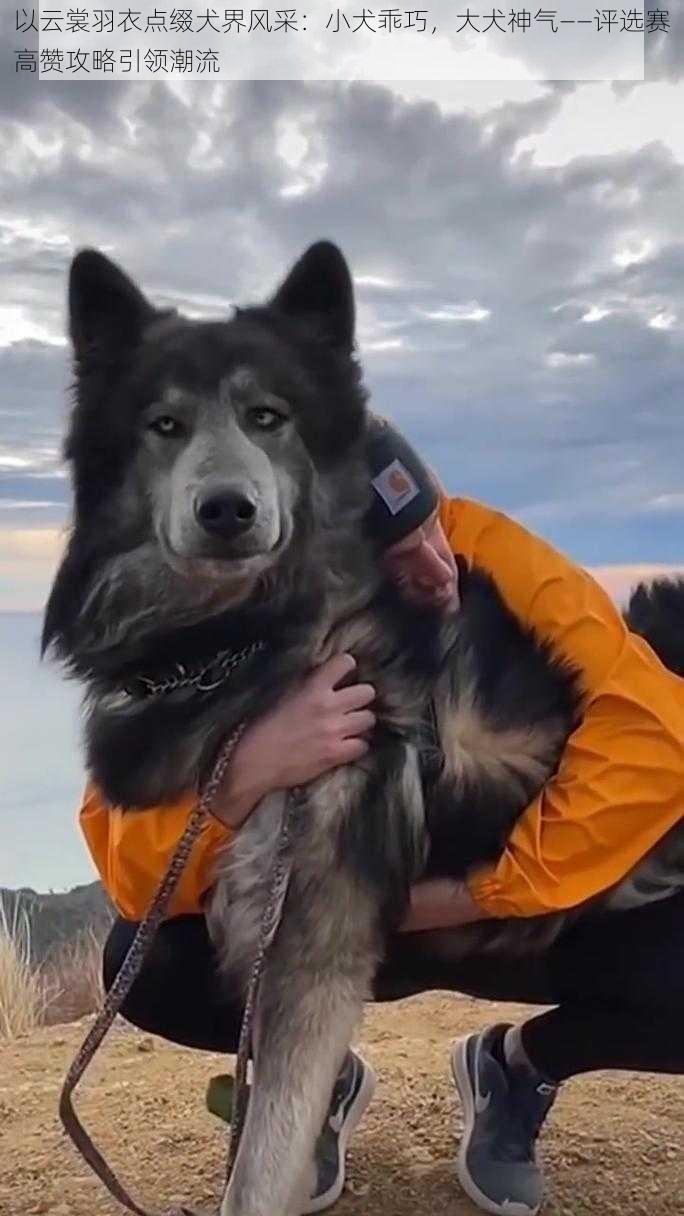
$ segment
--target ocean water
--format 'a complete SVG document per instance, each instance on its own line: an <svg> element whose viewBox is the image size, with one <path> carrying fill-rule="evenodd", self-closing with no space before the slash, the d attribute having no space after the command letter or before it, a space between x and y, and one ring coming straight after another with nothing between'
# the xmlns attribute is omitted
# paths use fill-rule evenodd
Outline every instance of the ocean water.
<svg viewBox="0 0 684 1216"><path fill-rule="evenodd" d="M39 661L40 614L0 612L0 785L0 887L30 886L38 890L61 890L96 877L75 821L85 779L80 754L80 693L77 686L64 679L55 665Z"/></svg>

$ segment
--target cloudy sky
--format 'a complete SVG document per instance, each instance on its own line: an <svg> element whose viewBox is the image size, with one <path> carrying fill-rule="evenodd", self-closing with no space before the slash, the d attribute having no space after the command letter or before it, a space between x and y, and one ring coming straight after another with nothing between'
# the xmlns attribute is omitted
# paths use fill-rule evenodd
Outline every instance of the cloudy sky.
<svg viewBox="0 0 684 1216"><path fill-rule="evenodd" d="M0 78L0 149L4 168L0 211L0 639L8 652L19 653L16 615L41 609L68 519L69 485L58 455L66 415L69 354L65 339L65 291L69 262L77 247L94 244L122 263L155 301L197 316L219 316L270 291L293 259L315 238L330 236L347 254L357 282L360 348L376 409L397 419L452 490L503 508L589 567L619 596L643 571L684 566L683 440L684 252L681 230L684 148L681 38L674 30L649 65L649 82L636 85L534 81L345 83L281 81L181 85L44 83L5 71ZM70 823L81 778L74 731L63 736L57 700L37 696L25 668L3 709L12 721L9 791L0 818L11 852L0 881L60 886L90 873ZM37 772L32 746L38 732L59 738L64 754L49 843L66 851L36 864L25 809L32 797L43 806L51 772ZM38 617L20 643L31 657ZM71 716L75 701L70 689L62 704Z"/></svg>

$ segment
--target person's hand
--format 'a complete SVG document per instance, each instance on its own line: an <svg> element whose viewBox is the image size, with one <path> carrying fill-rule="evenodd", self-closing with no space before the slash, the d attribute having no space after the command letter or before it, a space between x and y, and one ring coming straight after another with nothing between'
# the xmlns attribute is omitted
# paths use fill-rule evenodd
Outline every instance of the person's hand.
<svg viewBox="0 0 684 1216"><path fill-rule="evenodd" d="M228 827L238 827L267 793L307 783L329 770L359 759L368 749L367 735L375 724L375 715L369 707L376 695L372 685L359 683L337 688L338 684L355 670L356 660L349 654L343 653L332 658L313 671L294 689L285 694L273 708L249 726L238 744L216 800L212 813Z"/></svg>
<svg viewBox="0 0 684 1216"><path fill-rule="evenodd" d="M416 932L443 929L454 929L481 919L488 917L488 913L475 902L464 882L446 878L427 879L416 884L411 888L409 909L399 929L400 932Z"/></svg>

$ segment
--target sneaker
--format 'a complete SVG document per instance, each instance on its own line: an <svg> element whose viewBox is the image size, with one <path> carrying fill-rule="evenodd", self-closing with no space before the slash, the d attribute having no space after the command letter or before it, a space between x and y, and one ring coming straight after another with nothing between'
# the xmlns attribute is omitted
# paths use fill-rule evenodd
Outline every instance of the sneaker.
<svg viewBox="0 0 684 1216"><path fill-rule="evenodd" d="M349 1141L371 1100L376 1084L376 1076L371 1067L355 1052L350 1050L335 1084L327 1117L316 1144L314 1159L317 1180L314 1191L301 1216L324 1211L335 1203L344 1189L346 1169L346 1153ZM207 1089L206 1103L209 1110L227 1123L231 1123L232 1115L234 1082L232 1076L220 1075L212 1078Z"/></svg>
<svg viewBox="0 0 684 1216"><path fill-rule="evenodd" d="M314 1192L302 1215L306 1216L326 1210L338 1200L344 1188L346 1169L346 1154L349 1141L370 1103L376 1084L376 1076L371 1067L356 1053L350 1050L335 1084L327 1117L317 1141L314 1156L317 1175L317 1181Z"/></svg>
<svg viewBox="0 0 684 1216"><path fill-rule="evenodd" d="M501 1046L507 1025L499 1024L458 1041L452 1049L451 1062L454 1081L462 1102L464 1113L464 1130L458 1155L457 1172L462 1188L471 1200L485 1211L503 1216L535 1216L542 1203L544 1185L542 1172L535 1159L536 1138L559 1089L528 1069L502 1065L492 1049L497 1044Z"/></svg>

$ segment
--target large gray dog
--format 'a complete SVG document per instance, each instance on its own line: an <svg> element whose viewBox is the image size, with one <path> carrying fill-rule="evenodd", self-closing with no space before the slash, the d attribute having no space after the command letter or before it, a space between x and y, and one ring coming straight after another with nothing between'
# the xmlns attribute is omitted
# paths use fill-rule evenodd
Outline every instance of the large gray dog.
<svg viewBox="0 0 684 1216"><path fill-rule="evenodd" d="M202 784L224 735L237 723L262 712L315 663L343 649L357 657L359 678L376 685L378 724L367 757L311 782L296 825L292 876L280 928L270 952L256 1012L253 1087L241 1148L223 1204L223 1216L297 1216L311 1190L313 1146L389 934L405 912L410 884L427 872L462 876L475 864L497 857L515 820L553 772L582 705L576 675L511 617L488 578L476 569L461 572L461 610L447 619L402 605L381 577L373 539L367 535L366 396L354 350L354 302L349 269L336 247L322 241L303 254L267 305L240 310L226 323L201 323L155 309L132 282L104 256L86 249L73 260L70 283L70 326L75 358L75 402L66 447L75 489L74 528L45 613L44 641L86 685L86 763L112 803L144 808ZM258 807L218 865L207 918L221 948L226 985L243 985L257 946L260 918L284 800L273 794ZM426 936L422 948L455 957L473 949L529 949L558 931L564 919L548 917ZM683 832L673 833L607 900L616 906L659 898L683 879ZM234 655L246 649L253 657L234 668Z"/></svg>

